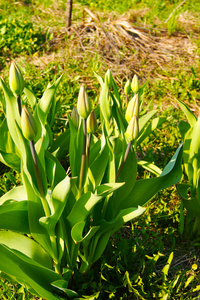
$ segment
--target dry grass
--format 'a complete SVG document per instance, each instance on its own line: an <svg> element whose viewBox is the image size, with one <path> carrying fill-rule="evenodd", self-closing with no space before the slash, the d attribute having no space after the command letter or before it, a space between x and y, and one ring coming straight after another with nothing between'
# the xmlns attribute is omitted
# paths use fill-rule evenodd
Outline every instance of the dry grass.
<svg viewBox="0 0 200 300"><path fill-rule="evenodd" d="M109 15L105 21L105 14L92 12L88 9L84 7L84 16L82 22L74 23L68 30L64 27L50 29L54 32L54 37L50 45L51 51L42 57L34 57L34 64L45 65L55 59L65 60L68 56L79 62L84 61L85 66L98 52L98 57L105 69L110 68L114 75L118 75L118 77L130 77L135 73L139 73L146 77L157 69L173 66L174 69L176 61L178 69L181 66L187 67L192 65L199 57L196 52L197 46L192 41L186 33L177 32L170 37L168 35L167 30L156 30L143 26L139 27L134 25L133 20L133 15L125 16L114 16ZM179 15L180 22L184 23L187 30L191 25L195 26L195 20L192 16L188 17L187 14ZM198 32L192 34L196 35L192 38L198 37Z"/></svg>

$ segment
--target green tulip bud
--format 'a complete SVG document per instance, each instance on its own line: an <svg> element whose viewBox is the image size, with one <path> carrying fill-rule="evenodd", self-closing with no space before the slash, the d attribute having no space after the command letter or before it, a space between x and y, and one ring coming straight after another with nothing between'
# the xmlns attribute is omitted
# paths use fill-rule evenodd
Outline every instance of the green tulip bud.
<svg viewBox="0 0 200 300"><path fill-rule="evenodd" d="M20 69L15 62L12 62L10 67L9 78L9 83L11 91L13 92L15 96L19 96L22 92L24 88L24 81L21 70Z"/></svg>
<svg viewBox="0 0 200 300"><path fill-rule="evenodd" d="M106 79L109 86L111 85L112 81L112 74L110 70L108 69L105 75L105 79Z"/></svg>
<svg viewBox="0 0 200 300"><path fill-rule="evenodd" d="M137 94L139 90L139 83L138 76L135 74L132 80L131 86L132 90L135 94Z"/></svg>
<svg viewBox="0 0 200 300"><path fill-rule="evenodd" d="M81 85L78 97L77 108L78 112L81 117L81 118L86 119L89 115L91 111L91 103L89 99L86 91L84 85Z"/></svg>
<svg viewBox="0 0 200 300"><path fill-rule="evenodd" d="M131 83L129 79L128 79L125 85L124 89L125 95L126 95L130 94L131 90Z"/></svg>
<svg viewBox="0 0 200 300"><path fill-rule="evenodd" d="M73 107L73 109L71 115L71 119L76 129L77 127L78 129L79 123L79 115L77 110L76 107Z"/></svg>
<svg viewBox="0 0 200 300"><path fill-rule="evenodd" d="M95 132L97 129L98 128L96 116L94 112L94 110L92 110L87 120L87 132L91 134L95 133Z"/></svg>
<svg viewBox="0 0 200 300"><path fill-rule="evenodd" d="M126 130L125 135L126 138L128 142L135 140L138 137L139 133L139 128L138 119L136 115L134 115L131 120Z"/></svg>
<svg viewBox="0 0 200 300"><path fill-rule="evenodd" d="M128 104L125 115L125 120L126 118L127 122L131 122L130 121L134 115L136 115L138 119L139 115L139 99L138 94L135 94L133 98L132 98Z"/></svg>
<svg viewBox="0 0 200 300"><path fill-rule="evenodd" d="M23 134L26 139L30 141L33 141L37 134L37 125L32 115L28 109L24 106L23 107L21 117L21 126Z"/></svg>

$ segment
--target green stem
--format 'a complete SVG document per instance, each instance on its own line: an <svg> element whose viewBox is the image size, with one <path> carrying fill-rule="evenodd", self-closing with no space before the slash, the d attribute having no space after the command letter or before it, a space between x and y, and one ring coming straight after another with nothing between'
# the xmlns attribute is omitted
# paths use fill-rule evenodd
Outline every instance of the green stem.
<svg viewBox="0 0 200 300"><path fill-rule="evenodd" d="M125 154L122 162L120 166L116 175L116 182L120 174L127 159L129 152L130 151L132 142L130 140L127 146Z"/></svg>
<svg viewBox="0 0 200 300"><path fill-rule="evenodd" d="M45 196L44 190L40 174L39 169L37 158L37 155L35 149L34 141L30 141L30 147L33 160L34 167L35 171L36 178L39 192L40 192L42 205L45 213L45 216L48 217L52 214L51 213L46 197L45 199ZM56 271L59 275L61 272L60 263L57 263L58 252L56 239L54 230L53 229L49 236L50 238L52 249L52 250L54 254L54 261L55 273Z"/></svg>
<svg viewBox="0 0 200 300"><path fill-rule="evenodd" d="M89 166L89 156L90 152L91 138L92 137L91 132L88 136L87 152L87 169Z"/></svg>
<svg viewBox="0 0 200 300"><path fill-rule="evenodd" d="M78 198L80 198L81 194L82 187L83 183L83 178L85 165L86 153L86 148L87 132L87 126L86 119L83 119L83 145L82 154L81 165L79 179L79 189Z"/></svg>
<svg viewBox="0 0 200 300"><path fill-rule="evenodd" d="M35 171L36 178L39 192L40 192L42 204L44 209L45 213L46 216L50 216L51 212L46 199L45 196L44 189L43 187L38 165L37 156L35 149L34 141L30 141L30 147L33 160L34 167Z"/></svg>
<svg viewBox="0 0 200 300"><path fill-rule="evenodd" d="M17 99L18 106L20 117L21 115L22 108L21 101L21 96L19 95L18 94Z"/></svg>

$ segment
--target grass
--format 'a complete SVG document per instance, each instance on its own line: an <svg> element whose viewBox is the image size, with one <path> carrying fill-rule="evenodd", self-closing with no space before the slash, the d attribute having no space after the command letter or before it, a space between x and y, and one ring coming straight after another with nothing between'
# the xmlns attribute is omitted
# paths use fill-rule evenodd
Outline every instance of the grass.
<svg viewBox="0 0 200 300"><path fill-rule="evenodd" d="M144 104L149 105L148 109L158 108L158 114L166 115L169 119L160 131L152 135L142 146L144 157L162 168L170 158L181 141L178 129L178 122L185 117L177 107L176 99L183 100L198 116L198 109L200 97L200 71L199 48L200 6L199 1L159 1L146 0L118 1L94 1L80 0L74 1L72 23L73 31L65 31L65 7L66 1L48 1L34 0L19 1L5 0L0 5L0 29L2 34L7 23L11 29L2 35L0 42L4 47L0 52L0 66L1 74L7 81L10 61L15 58L21 65L31 88L40 97L48 82L63 74L63 78L57 94L61 102L54 130L58 135L65 123L66 112L71 110L78 94L80 83L86 83L91 98L97 103L98 99L99 85L94 75L94 71L101 75L110 67L118 83L119 89L123 90L124 82L136 72L139 76L141 84L148 80L148 84L144 94ZM157 195L149 205L145 214L135 222L127 224L116 234L111 239L104 255L95 265L86 278L77 277L77 282L73 283L73 288L83 294L88 295L96 294L98 299L199 299L200 291L199 250L200 242L198 238L188 242L187 236L180 236L179 230L180 210L180 200L174 186ZM123 43L115 51L105 39L100 41L104 47L100 49L95 35L97 28L101 34L103 24L108 32L114 36L109 27L114 21L124 19L137 28L142 30L150 37L149 46L154 43L162 42L157 50L165 50L159 55L151 56L150 52L143 52L141 46L136 48L122 39ZM0 290L0 299L38 299L19 286L4 278L1 273ZM0 195L19 183L19 175L1 166ZM91 19L91 25L95 30L91 31L86 19L91 16L82 11L86 6L98 18L99 23ZM27 19L32 36L28 36L22 25ZM139 168L138 177L151 175ZM170 54L164 48L170 44L172 48L177 45ZM80 38L77 31L86 28Z"/></svg>

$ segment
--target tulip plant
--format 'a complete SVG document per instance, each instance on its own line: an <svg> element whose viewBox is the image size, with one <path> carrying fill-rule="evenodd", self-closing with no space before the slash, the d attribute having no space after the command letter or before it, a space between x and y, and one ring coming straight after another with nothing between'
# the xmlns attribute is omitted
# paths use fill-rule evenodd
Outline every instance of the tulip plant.
<svg viewBox="0 0 200 300"><path fill-rule="evenodd" d="M58 139L53 138L51 130L52 121L55 117L57 104L55 94L61 78L48 86L40 100L26 87L19 67L13 63L10 70L10 79L8 88L2 78L0 83L4 94L3 106L5 114L5 120L1 123L0 160L10 167L19 170L21 174L22 185L15 187L0 198L0 270L9 277L23 285L33 293L46 299L81 299L79 294L72 290L77 271L84 276L103 253L111 235L126 223L141 215L145 210L144 205L160 190L178 182L182 176L181 163L181 147L179 147L171 160L159 176L147 179L137 180L137 167L136 148L144 139L159 123L159 119L150 122L150 128L147 123L154 116L155 112L150 112L140 118L140 99L139 83L133 85L135 96L128 108L123 109L119 93L111 73L107 72L104 79L100 78L101 90L99 104L94 108L83 84L80 89L77 105L68 117L68 126ZM65 170L58 159L62 153L69 156L69 169ZM22 103L25 94L28 108Z"/></svg>
<svg viewBox="0 0 200 300"><path fill-rule="evenodd" d="M186 177L187 183L183 183L177 184L177 188L182 200L181 213L181 223L180 225L181 233L183 233L184 227L183 206L187 209L186 228L187 236L193 237L192 236L200 234L200 170L200 140L199 136L200 128L200 116L196 117L190 109L182 102L178 101L180 107L184 113L188 121L189 122L183 121L179 122L179 127L183 142L183 159L184 173Z"/></svg>

